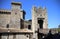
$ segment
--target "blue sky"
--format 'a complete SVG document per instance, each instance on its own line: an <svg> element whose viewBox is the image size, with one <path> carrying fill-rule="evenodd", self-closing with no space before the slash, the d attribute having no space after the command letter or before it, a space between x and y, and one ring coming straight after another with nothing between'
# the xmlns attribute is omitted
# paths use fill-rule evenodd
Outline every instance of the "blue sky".
<svg viewBox="0 0 60 39"><path fill-rule="evenodd" d="M41 6L42 8L45 7L46 7L48 16L48 28L57 28L60 23L60 0L12 0L16 2L21 2L22 4L22 10L23 8L26 12L26 16L25 19L29 20L27 19L32 19L31 13L32 7L33 5L37 7ZM13 1L11 0L0 0L0 9L9 9L10 11L11 7L11 4L9 4Z"/></svg>

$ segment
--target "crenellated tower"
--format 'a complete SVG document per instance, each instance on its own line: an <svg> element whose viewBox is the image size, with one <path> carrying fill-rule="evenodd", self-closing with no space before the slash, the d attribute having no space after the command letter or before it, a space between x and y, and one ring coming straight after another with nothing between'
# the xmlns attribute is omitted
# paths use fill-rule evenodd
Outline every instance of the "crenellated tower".
<svg viewBox="0 0 60 39"><path fill-rule="evenodd" d="M44 8L38 7L38 8L34 6L32 9L32 29L34 33L34 38L38 39L37 38L37 33L34 32L38 31L38 29L47 29L48 27L47 14L46 8Z"/></svg>

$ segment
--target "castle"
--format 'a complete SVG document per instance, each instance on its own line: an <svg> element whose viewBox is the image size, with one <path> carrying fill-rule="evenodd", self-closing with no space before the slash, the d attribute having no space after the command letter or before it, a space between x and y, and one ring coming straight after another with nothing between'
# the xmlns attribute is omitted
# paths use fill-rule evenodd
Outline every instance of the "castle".
<svg viewBox="0 0 60 39"><path fill-rule="evenodd" d="M43 9L40 7L38 8L34 6L32 9L32 20L27 20L26 22L25 17L26 12L22 9L22 7L21 3L17 2L12 2L11 5L12 6L11 10L0 10L0 39L40 39L44 37L49 30L48 29L48 25L47 16L47 12L46 8L43 8ZM47 31L47 32L46 33L46 31Z"/></svg>

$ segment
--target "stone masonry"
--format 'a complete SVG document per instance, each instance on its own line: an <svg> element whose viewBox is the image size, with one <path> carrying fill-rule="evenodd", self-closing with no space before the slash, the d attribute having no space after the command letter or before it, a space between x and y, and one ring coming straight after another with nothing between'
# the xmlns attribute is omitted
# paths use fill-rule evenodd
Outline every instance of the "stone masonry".
<svg viewBox="0 0 60 39"><path fill-rule="evenodd" d="M34 6L32 9L32 19L30 20L25 20L25 16L26 12L22 9L22 4L19 2L12 2L11 5L11 7L12 5L11 10L8 10L0 9L0 39L40 39L44 36L49 32L48 26L48 22L47 13L46 7L44 8L38 7L40 8L38 8ZM53 29L54 33L56 32L54 31ZM44 32L45 32L45 33L44 34ZM52 33L53 33L53 32L52 31Z"/></svg>

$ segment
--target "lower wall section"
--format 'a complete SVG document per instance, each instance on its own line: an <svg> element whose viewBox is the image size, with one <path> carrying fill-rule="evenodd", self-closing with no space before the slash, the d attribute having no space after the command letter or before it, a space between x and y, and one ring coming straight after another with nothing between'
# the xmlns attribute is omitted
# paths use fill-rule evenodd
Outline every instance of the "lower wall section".
<svg viewBox="0 0 60 39"><path fill-rule="evenodd" d="M8 35L3 35L2 34L1 39L8 39Z"/></svg>
<svg viewBox="0 0 60 39"><path fill-rule="evenodd" d="M13 39L13 35L8 35L8 39Z"/></svg>
<svg viewBox="0 0 60 39"><path fill-rule="evenodd" d="M0 39L30 39L31 38L30 34L2 34L1 36L0 34Z"/></svg>
<svg viewBox="0 0 60 39"><path fill-rule="evenodd" d="M16 39L27 39L29 38L25 35L16 35Z"/></svg>

